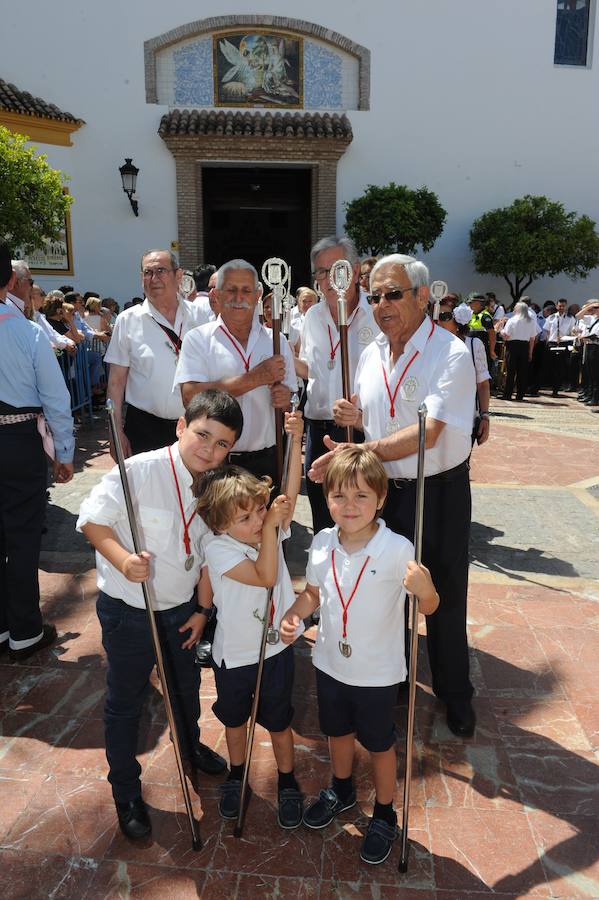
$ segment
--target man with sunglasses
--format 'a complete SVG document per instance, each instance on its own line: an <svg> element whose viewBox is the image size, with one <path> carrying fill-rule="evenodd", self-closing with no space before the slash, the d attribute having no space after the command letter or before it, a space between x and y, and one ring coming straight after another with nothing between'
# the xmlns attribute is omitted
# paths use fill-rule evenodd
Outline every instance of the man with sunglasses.
<svg viewBox="0 0 599 900"><path fill-rule="evenodd" d="M15 280L11 291L7 293L7 305L16 307L27 318L31 318L32 311L31 298L32 287L34 282L28 266L26 262L22 260L11 260L12 269L15 274Z"/></svg>
<svg viewBox="0 0 599 900"><path fill-rule="evenodd" d="M360 354L379 332L364 291L359 288L360 260L353 242L347 237L331 236L322 239L315 244L311 252L312 275L323 298L323 302L318 303L307 311L304 322L298 361L296 368L299 376L307 379L307 398L304 412L306 427L305 465L307 473L312 462L326 450L322 440L327 433L337 440L343 440L344 432L333 421L332 403L342 394L341 353L337 320L337 294L330 284L330 269L337 260L345 259L352 265L352 282L346 294L347 301L348 341L350 380L353 381ZM307 480L307 491L312 513L314 534L333 524L320 484Z"/></svg>
<svg viewBox="0 0 599 900"><path fill-rule="evenodd" d="M427 405L425 471L423 562L429 569L441 600L438 610L427 618L427 639L433 691L446 704L448 728L460 737L472 736L475 727L466 632L466 606L468 575L468 552L471 506L468 460L470 454L475 392L474 368L466 345L443 328L436 327L426 313L429 295L427 266L412 257L396 254L381 259L372 270L370 299L381 334L363 351L356 371L353 402L340 399L332 407L336 424L364 430L365 445L383 460L389 479L384 518L389 527L413 541L414 530L418 433L418 408L423 401ZM329 452L314 462L309 476L321 482L332 454L345 445L325 437L324 443Z"/></svg>
<svg viewBox="0 0 599 900"><path fill-rule="evenodd" d="M104 360L110 365L107 396L114 404L116 421L121 430L121 440L125 456L156 449L174 443L177 420L185 413L179 390L173 390L173 382L183 338L187 332L208 320L202 308L180 298L178 288L182 272L175 257L169 250L148 250L141 258L141 277L145 298L142 304L129 307L118 316ZM122 414L124 400L127 404L126 420Z"/></svg>

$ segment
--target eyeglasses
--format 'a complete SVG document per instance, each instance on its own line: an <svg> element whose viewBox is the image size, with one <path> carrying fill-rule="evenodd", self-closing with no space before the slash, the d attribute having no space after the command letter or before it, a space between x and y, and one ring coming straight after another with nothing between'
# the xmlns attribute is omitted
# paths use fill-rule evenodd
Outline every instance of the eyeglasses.
<svg viewBox="0 0 599 900"><path fill-rule="evenodd" d="M438 317L438 321L443 322L450 321L453 317L453 313L450 311L444 311L440 313Z"/></svg>
<svg viewBox="0 0 599 900"><path fill-rule="evenodd" d="M312 277L319 282L325 280L329 275L331 268L326 268L322 267L312 272Z"/></svg>
<svg viewBox="0 0 599 900"><path fill-rule="evenodd" d="M382 299L389 301L397 301L403 299L404 294L411 293L415 296L419 288L412 288L400 289L395 289L382 293L378 293L367 295L368 304L378 305Z"/></svg>
<svg viewBox="0 0 599 900"><path fill-rule="evenodd" d="M142 274L144 278L150 280L152 277L157 276L161 278L165 276L169 272L176 271L172 268L160 267L155 268L146 268L142 270Z"/></svg>

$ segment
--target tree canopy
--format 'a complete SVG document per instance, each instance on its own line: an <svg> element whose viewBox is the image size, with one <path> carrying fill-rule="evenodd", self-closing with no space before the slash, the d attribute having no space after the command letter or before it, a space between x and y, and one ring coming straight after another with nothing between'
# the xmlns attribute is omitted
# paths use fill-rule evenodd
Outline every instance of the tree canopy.
<svg viewBox="0 0 599 900"><path fill-rule="evenodd" d="M10 131L0 125L0 236L7 241L12 248L26 254L42 247L46 240L56 239L64 225L65 215L72 201L71 197L64 193L63 174L47 165L45 154L37 155L34 148L26 147L27 137Z"/></svg>
<svg viewBox="0 0 599 900"><path fill-rule="evenodd" d="M516 300L538 278L566 274L574 280L587 277L588 273L599 264L599 237L595 230L595 222L587 216L566 211L563 205L544 196L526 195L515 200L510 206L489 211L474 221L470 233L470 246L477 272L503 278L509 286L512 298Z"/></svg>
<svg viewBox="0 0 599 900"><path fill-rule="evenodd" d="M375 255L397 252L413 254L418 246L428 252L442 232L446 217L446 213L435 194L424 187L415 190L392 182L385 186L369 185L363 195L347 203L345 230L355 243L359 252Z"/></svg>

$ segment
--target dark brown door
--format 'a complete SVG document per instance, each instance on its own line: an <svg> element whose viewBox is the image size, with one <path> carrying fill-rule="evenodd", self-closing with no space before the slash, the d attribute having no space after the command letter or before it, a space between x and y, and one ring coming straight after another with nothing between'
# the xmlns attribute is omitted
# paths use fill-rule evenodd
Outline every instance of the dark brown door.
<svg viewBox="0 0 599 900"><path fill-rule="evenodd" d="M232 167L204 167L202 173L203 185L205 238L204 261L218 266L233 258L244 258L255 266L260 275L263 262L270 256L282 257L292 268L292 291L301 285L311 285L309 256L310 248L311 173L309 169L291 169Z"/></svg>

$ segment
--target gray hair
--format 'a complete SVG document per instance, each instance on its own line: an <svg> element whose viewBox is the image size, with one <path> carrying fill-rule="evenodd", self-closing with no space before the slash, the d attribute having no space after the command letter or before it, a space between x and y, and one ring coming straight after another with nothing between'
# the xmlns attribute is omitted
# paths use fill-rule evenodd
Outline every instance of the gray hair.
<svg viewBox="0 0 599 900"><path fill-rule="evenodd" d="M180 268L177 258L173 252L169 250L163 249L149 249L144 252L141 257L140 263L140 267L143 268L143 262L144 258L153 253L164 253L168 254L170 261L171 267L174 271Z"/></svg>
<svg viewBox="0 0 599 900"><path fill-rule="evenodd" d="M11 263L12 268L16 275L18 280L22 280L30 277L29 267L26 261L22 260L12 260Z"/></svg>
<svg viewBox="0 0 599 900"><path fill-rule="evenodd" d="M51 299L63 301L65 296L63 292L57 289L49 291L46 295L46 300L53 300Z"/></svg>
<svg viewBox="0 0 599 900"><path fill-rule="evenodd" d="M354 243L349 237L333 235L321 239L313 246L310 255L311 267L314 272L316 257L321 253L329 249L336 247L341 247L344 254L344 258L353 266L361 261Z"/></svg>
<svg viewBox="0 0 599 900"><path fill-rule="evenodd" d="M429 271L426 265L412 256L396 253L382 257L377 261L370 274L371 282L379 269L386 265L400 265L404 269L412 287L417 288L424 286L428 286L429 280Z"/></svg>
<svg viewBox="0 0 599 900"><path fill-rule="evenodd" d="M526 302L521 298L515 305L513 309L513 318L529 318L529 308Z"/></svg>
<svg viewBox="0 0 599 900"><path fill-rule="evenodd" d="M255 287L257 291L261 286L260 280L257 271L253 265L245 260L241 259L233 259L220 266L217 272L216 281L216 289L221 290L224 285L225 277L226 273L230 271L241 270L253 272Z"/></svg>

